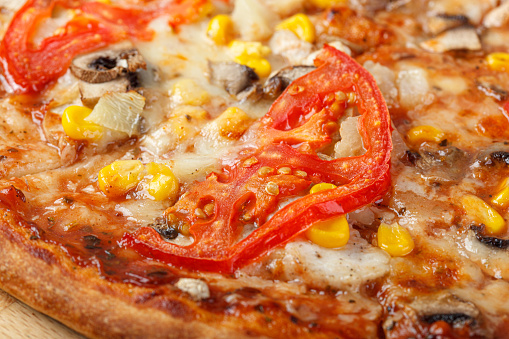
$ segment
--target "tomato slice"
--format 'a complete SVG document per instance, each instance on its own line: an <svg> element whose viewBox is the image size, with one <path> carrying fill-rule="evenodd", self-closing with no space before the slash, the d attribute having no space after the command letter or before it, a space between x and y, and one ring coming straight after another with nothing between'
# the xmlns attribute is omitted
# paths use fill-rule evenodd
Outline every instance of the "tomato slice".
<svg viewBox="0 0 509 339"><path fill-rule="evenodd" d="M34 93L39 92L66 72L72 60L76 55L93 51L130 37L145 40L150 40L154 34L147 26L151 20L160 15L169 14L171 25L175 26L192 20L201 14L202 10L210 3L206 0L182 0L171 2L154 2L143 8L126 8L95 2L85 2L81 0L29 0L14 16L0 44L0 62L6 82L15 93ZM39 25L46 19L51 17L53 10L57 5L77 11L75 17L66 24L58 33L46 38L37 46L32 43L32 39Z"/></svg>
<svg viewBox="0 0 509 339"><path fill-rule="evenodd" d="M186 269L230 273L262 256L275 247L283 245L317 222L355 210L380 198L390 188L390 155L392 148L390 118L386 105L373 77L363 68L347 55L327 45L324 51L316 61L317 69L293 82L274 104L261 122L259 133L259 148L254 151L245 151L233 165L224 166L220 174L211 174L205 181L197 183L166 213L167 219L177 226L187 225L194 241L190 246L179 246L165 241L153 228L143 227L133 233L126 233L121 243L136 250L143 255ZM329 122L337 121L345 112L346 104L335 99L340 92L354 92L360 116L359 129L366 153L357 157L340 158L328 161L321 159L313 153L332 140L324 127ZM312 182L329 182L338 185L336 189L323 191L313 194L306 194ZM195 212L208 204L213 204L215 210L204 218L204 214ZM247 237L242 238L243 227L248 224L257 226ZM290 203L277 211L278 205L285 200ZM284 171L274 172L270 170L283 167Z"/></svg>

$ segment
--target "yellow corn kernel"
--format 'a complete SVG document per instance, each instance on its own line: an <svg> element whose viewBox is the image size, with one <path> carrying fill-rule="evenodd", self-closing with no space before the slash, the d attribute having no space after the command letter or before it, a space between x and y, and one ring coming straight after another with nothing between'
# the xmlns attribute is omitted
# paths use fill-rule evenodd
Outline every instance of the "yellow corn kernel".
<svg viewBox="0 0 509 339"><path fill-rule="evenodd" d="M328 248L334 248L343 246L347 244L350 235L348 222L345 216L343 215L340 217L316 223L305 232L307 238L314 243L320 246Z"/></svg>
<svg viewBox="0 0 509 339"><path fill-rule="evenodd" d="M311 3L316 6L320 8L326 8L337 5L342 5L346 4L347 0L310 0Z"/></svg>
<svg viewBox="0 0 509 339"><path fill-rule="evenodd" d="M412 252L415 246L412 238L410 234L406 229L402 227L397 223L390 225L383 223L381 223L378 229L377 236L378 246L394 257L404 256Z"/></svg>
<svg viewBox="0 0 509 339"><path fill-rule="evenodd" d="M78 140L97 140L101 138L103 134L103 128L100 126L93 123L88 122L83 120L91 114L92 110L89 108L81 106L68 106L64 111L62 117L62 124L64 131L67 135L73 139Z"/></svg>
<svg viewBox="0 0 509 339"><path fill-rule="evenodd" d="M315 39L315 28L307 15L299 13L283 21L276 26L276 30L290 30L302 40L311 43L313 43Z"/></svg>
<svg viewBox="0 0 509 339"><path fill-rule="evenodd" d="M500 71L509 71L509 53L499 52L495 52L497 53L492 53L487 56L486 59L488 66L491 70Z"/></svg>
<svg viewBox="0 0 509 339"><path fill-rule="evenodd" d="M494 209L481 199L475 196L471 195L467 195L462 198L461 202L465 211L469 217L476 221L485 225L485 230L488 234L493 235L500 234L505 231L506 225L505 221L501 215Z"/></svg>
<svg viewBox="0 0 509 339"><path fill-rule="evenodd" d="M211 19L208 26L207 31L207 36L218 45L225 45L229 43L233 38L234 29L233 27L233 23L231 19L228 15L220 14Z"/></svg>
<svg viewBox="0 0 509 339"><path fill-rule="evenodd" d="M248 42L235 40L230 43L229 48L230 53L232 56L234 61L240 64L245 65L254 69L258 76L263 77L270 75L271 70L271 66L269 62L264 57L268 55L271 51L269 47L265 46L258 42Z"/></svg>
<svg viewBox="0 0 509 339"><path fill-rule="evenodd" d="M224 111L214 122L218 129L219 134L225 138L234 139L239 139L249 126L251 121L251 118L244 111L239 108L235 107L230 107Z"/></svg>
<svg viewBox="0 0 509 339"><path fill-rule="evenodd" d="M337 186L333 184L329 183L321 183L314 185L310 190L310 194L312 194L316 193L320 191L332 189L336 188Z"/></svg>
<svg viewBox="0 0 509 339"><path fill-rule="evenodd" d="M498 188L498 193L494 195L491 201L493 204L501 208L506 208L509 204L509 177L504 179L501 183Z"/></svg>
<svg viewBox="0 0 509 339"><path fill-rule="evenodd" d="M191 137L195 135L199 132L199 125L196 123L204 120L208 118L208 113L203 109L198 107L182 105L175 108L172 113L169 119L169 124L171 127L171 132L178 137L179 140L184 140Z"/></svg>
<svg viewBox="0 0 509 339"><path fill-rule="evenodd" d="M98 2L106 4L111 4L111 0L95 0Z"/></svg>
<svg viewBox="0 0 509 339"><path fill-rule="evenodd" d="M169 167L163 164L151 162L146 166L148 174L153 175L153 178L149 181L148 186L148 192L155 200L159 201L168 199L174 201L176 200L178 195L179 189L179 182Z"/></svg>
<svg viewBox="0 0 509 339"><path fill-rule="evenodd" d="M241 56L248 56L252 58L262 58L270 54L271 52L270 48L261 44L260 42L251 42L247 41L233 40L229 45L229 51L234 58Z"/></svg>
<svg viewBox="0 0 509 339"><path fill-rule="evenodd" d="M118 160L103 168L99 171L98 180L99 189L107 195L110 196L120 196L124 195L136 187L143 177L144 165L138 160Z"/></svg>
<svg viewBox="0 0 509 339"><path fill-rule="evenodd" d="M182 79L175 83L173 87L173 96L174 100L181 104L189 105L198 106L202 105L208 102L210 98L209 94L193 80L189 79Z"/></svg>
<svg viewBox="0 0 509 339"><path fill-rule="evenodd" d="M258 58L252 59L248 57L238 57L234 59L238 63L249 67L252 68L259 77L266 77L270 75L271 71L271 66L268 60L263 58Z"/></svg>
<svg viewBox="0 0 509 339"><path fill-rule="evenodd" d="M411 144L418 145L424 142L440 142L445 137L445 133L441 130L432 126L427 125L418 126L413 128L408 131L407 136L408 139Z"/></svg>

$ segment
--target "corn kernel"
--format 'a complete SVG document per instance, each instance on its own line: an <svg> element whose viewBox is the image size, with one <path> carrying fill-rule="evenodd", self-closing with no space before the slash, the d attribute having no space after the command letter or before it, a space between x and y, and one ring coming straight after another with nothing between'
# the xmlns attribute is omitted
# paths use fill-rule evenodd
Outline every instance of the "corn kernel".
<svg viewBox="0 0 509 339"><path fill-rule="evenodd" d="M141 180L144 167L140 160L119 160L101 169L98 175L98 181L99 189L107 195L112 196L120 196L124 195L136 187Z"/></svg>
<svg viewBox="0 0 509 339"><path fill-rule="evenodd" d="M270 54L271 52L270 48L261 44L260 42L251 42L247 41L233 40L229 45L229 50L231 54L234 58L240 56L248 56L252 58L262 58Z"/></svg>
<svg viewBox="0 0 509 339"><path fill-rule="evenodd" d="M408 139L411 144L418 145L424 142L438 142L442 141L442 140L445 135L445 133L441 130L432 126L425 125L419 126L413 128L408 131L407 136Z"/></svg>
<svg viewBox="0 0 509 339"><path fill-rule="evenodd" d="M257 75L261 77L265 77L270 75L271 70L271 66L269 62L264 57L268 55L271 51L269 47L264 46L258 42L247 42L235 40L230 43L229 48L231 54L235 62L253 68Z"/></svg>
<svg viewBox="0 0 509 339"><path fill-rule="evenodd" d="M314 26L307 15L299 13L283 21L276 26L276 30L290 30L302 40L311 43L313 43L315 39L315 30Z"/></svg>
<svg viewBox="0 0 509 339"><path fill-rule="evenodd" d="M509 204L509 177L504 179L501 183L498 188L498 194L494 195L491 201L493 204L501 208L506 208Z"/></svg>
<svg viewBox="0 0 509 339"><path fill-rule="evenodd" d="M97 140L101 138L103 134L103 128L100 126L83 120L90 115L92 111L90 108L79 106L68 106L64 111L62 117L62 124L64 131L67 135L73 139L78 140Z"/></svg>
<svg viewBox="0 0 509 339"><path fill-rule="evenodd" d="M171 132L178 137L179 140L185 140L195 135L200 131L196 122L205 120L208 116L207 112L201 108L192 106L187 106L183 105L175 108L172 113L169 120L169 124L171 127Z"/></svg>
<svg viewBox="0 0 509 339"><path fill-rule="evenodd" d="M310 194L312 194L316 193L320 191L332 189L336 188L337 186L333 184L329 183L321 183L314 185L310 190Z"/></svg>
<svg viewBox="0 0 509 339"><path fill-rule="evenodd" d="M249 126L251 121L251 119L244 111L239 108L235 107L228 107L220 116L215 119L214 123L217 127L220 135L226 138L233 139L239 139Z"/></svg>
<svg viewBox="0 0 509 339"><path fill-rule="evenodd" d="M202 105L206 103L210 100L209 94L194 81L190 79L182 79L175 83L173 87L173 96L174 100L181 104L187 105L198 106Z"/></svg>
<svg viewBox="0 0 509 339"><path fill-rule="evenodd" d="M216 16L210 20L207 30L207 36L218 45L225 45L229 43L233 38L233 34L234 30L233 27L233 23L231 19L228 15L221 14Z"/></svg>
<svg viewBox="0 0 509 339"><path fill-rule="evenodd" d="M378 246L394 257L404 256L411 253L415 246L412 238L410 234L406 229L402 227L397 223L390 225L383 223L381 223L378 229L377 236Z"/></svg>
<svg viewBox="0 0 509 339"><path fill-rule="evenodd" d="M169 167L163 164L151 162L146 167L149 174L153 175L153 178L149 181L148 186L148 192L155 200L159 201L168 199L174 201L176 200L178 195L179 189L179 184L178 180L173 173Z"/></svg>
<svg viewBox="0 0 509 339"><path fill-rule="evenodd" d="M463 197L461 201L464 209L469 217L485 225L485 230L488 234L493 235L500 234L505 231L506 227L506 223L502 216L494 209L481 199L472 195L468 195Z"/></svg>
<svg viewBox="0 0 509 339"><path fill-rule="evenodd" d="M320 8L327 8L333 6L346 4L347 0L310 0L311 3L316 6Z"/></svg>
<svg viewBox="0 0 509 339"><path fill-rule="evenodd" d="M509 53L499 52L495 52L497 53L492 53L487 56L486 59L488 66L491 70L500 71L509 71Z"/></svg>
<svg viewBox="0 0 509 339"><path fill-rule="evenodd" d="M314 243L320 246L328 248L334 248L343 246L347 244L350 235L348 222L345 216L343 215L340 217L316 223L305 232L307 238Z"/></svg>

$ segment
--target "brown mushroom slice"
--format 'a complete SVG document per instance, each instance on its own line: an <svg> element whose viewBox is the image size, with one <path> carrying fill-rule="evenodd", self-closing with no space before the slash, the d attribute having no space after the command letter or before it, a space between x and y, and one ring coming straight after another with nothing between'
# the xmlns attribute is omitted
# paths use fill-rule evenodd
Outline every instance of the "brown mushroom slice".
<svg viewBox="0 0 509 339"><path fill-rule="evenodd" d="M88 54L79 56L74 59L70 67L71 72L78 78L83 81L90 83L104 83L115 79L121 75L134 72L141 68L146 70L146 64L142 56L135 47L131 43L126 41L109 47L109 48L101 50Z"/></svg>
<svg viewBox="0 0 509 339"><path fill-rule="evenodd" d="M120 77L113 80L103 83L90 83L82 81L79 81L79 88L81 96L81 100L84 105L90 108L94 107L103 95L109 92L127 92L130 88L130 80L126 77Z"/></svg>
<svg viewBox="0 0 509 339"><path fill-rule="evenodd" d="M290 66L281 69L267 80L264 85L263 89L265 97L273 99L277 98L293 81L314 70L317 67L311 66Z"/></svg>
<svg viewBox="0 0 509 339"><path fill-rule="evenodd" d="M224 87L227 92L233 95L236 95L253 84L255 82L259 80L259 78L252 68L233 62L216 62L208 61L210 79L211 83Z"/></svg>
<svg viewBox="0 0 509 339"><path fill-rule="evenodd" d="M481 50L481 43L476 31L473 27L463 26L442 33L436 37L423 42L419 45L424 49L431 52L441 53L453 50Z"/></svg>
<svg viewBox="0 0 509 339"><path fill-rule="evenodd" d="M461 26L468 24L469 21L467 17L462 15L438 14L437 15L429 17L427 21L427 28L430 33L434 35L438 34L445 31Z"/></svg>

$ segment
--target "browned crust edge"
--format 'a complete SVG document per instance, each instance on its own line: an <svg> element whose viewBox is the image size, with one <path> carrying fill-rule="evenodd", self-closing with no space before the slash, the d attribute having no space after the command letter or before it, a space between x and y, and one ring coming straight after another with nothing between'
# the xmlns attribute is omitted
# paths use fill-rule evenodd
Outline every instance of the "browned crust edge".
<svg viewBox="0 0 509 339"><path fill-rule="evenodd" d="M129 293L139 294L147 289L124 284L115 284L102 279L93 270L80 268L73 270L73 265L69 258L64 256L62 252L57 246L31 240L25 235L17 231L18 227L11 218L5 218L6 214L2 213L4 218L0 217L0 287L12 295L34 308L56 319L79 332L91 338L227 338L251 338L250 334L234 328L229 324L222 328L219 322L213 326L198 320L177 318L166 312L138 304Z"/></svg>

